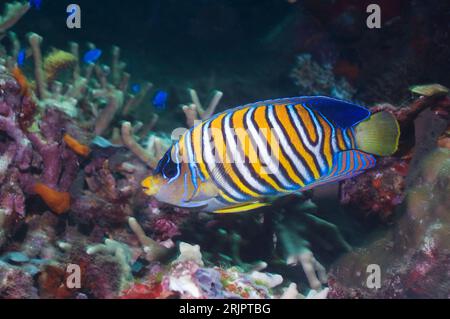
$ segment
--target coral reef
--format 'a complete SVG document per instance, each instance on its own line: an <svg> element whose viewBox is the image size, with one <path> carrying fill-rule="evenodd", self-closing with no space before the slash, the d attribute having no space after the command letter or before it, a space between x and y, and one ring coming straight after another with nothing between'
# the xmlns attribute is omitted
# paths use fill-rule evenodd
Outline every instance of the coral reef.
<svg viewBox="0 0 450 319"><path fill-rule="evenodd" d="M449 270L450 252L448 248L449 232L448 208L450 204L448 200L449 184L449 154L448 149L438 149L422 162L418 183L407 190L406 205L406 212L401 218L393 229L366 247L356 250L342 258L333 266L329 280L330 288L330 297L337 298L449 298L449 285L450 275ZM372 289L366 285L366 267L371 264L378 264L381 271L380 275L381 281L378 289Z"/></svg>
<svg viewBox="0 0 450 319"><path fill-rule="evenodd" d="M376 105L371 108L375 112L385 110L393 113L397 118L400 124L402 135L400 142L400 149L396 157L384 158L380 159L376 168L365 174L343 182L341 189L341 203L356 207L365 214L378 216L382 220L389 220L397 206L403 202L407 185L411 183L408 173L412 177L421 158L436 146L437 138L444 135L447 128L448 111L450 104L450 100L442 90L435 90L427 89L429 96L423 95L404 108L397 108L389 104ZM435 123L430 130L426 130L423 126L431 122ZM425 112L428 108L432 112Z"/></svg>
<svg viewBox="0 0 450 319"><path fill-rule="evenodd" d="M183 111L186 116L187 126L191 127L195 125L196 121L201 121L205 120L209 118L214 114L217 107L223 95L222 91L214 91L211 99L206 109L204 109L201 103L197 93L194 89L187 89L191 99L191 103L182 106Z"/></svg>
<svg viewBox="0 0 450 319"><path fill-rule="evenodd" d="M393 227L385 231L365 247L361 247L337 261L331 270L329 282L330 288L330 296L334 298L449 298L449 252L448 248L449 234L448 208L449 176L449 149L440 147L438 140L440 135L445 137L448 130L448 113L450 106L449 97L433 90L431 96L422 96L413 102L410 107L396 110L390 106L382 106L383 109L391 109L405 128L416 118L416 133L415 137L417 144L411 154L412 158L407 165L399 167L402 162L401 158L396 160L389 170L381 166L381 170L363 178L356 179L343 186L346 199L361 195L361 191L351 192L357 188L367 190L367 183L373 183L378 178L383 179L383 186L391 176L401 178L401 187L404 199L401 206L400 201L392 202L392 194L381 192L395 189L395 185L380 187L371 199L364 197L361 204L372 209L378 204L398 211L398 217ZM366 283L366 268L372 264L379 265L381 282L378 289L372 289ZM434 122L435 126L425 131L421 117L428 123ZM430 108L432 112L425 112L425 108ZM354 186L360 182L359 188ZM420 112L425 113L424 117Z"/></svg>
<svg viewBox="0 0 450 319"><path fill-rule="evenodd" d="M10 45L0 45L0 298L327 298L396 298L415 297L449 298L449 186L449 90L440 84L411 86L412 99L393 98L395 90L408 88L391 73L379 79L373 79L374 88L362 92L356 82L371 75L354 61L339 57L329 58L324 62L311 53L301 53L291 74L300 95L329 95L344 99L381 100L388 103L375 104L370 110L392 112L399 121L402 133L399 150L394 156L377 160L378 165L367 173L343 182L337 186L339 192L330 208L323 204L315 190L280 198L268 199L273 204L250 214L218 215L198 213L166 205L144 195L140 183L156 166L158 161L176 137L155 131L160 119L156 113L139 113L153 86L150 82L141 82L139 91L130 88L131 75L127 73L118 47L112 47L110 65L104 65L101 60L94 63L82 63L79 44L71 43L68 50L43 50L43 38L35 33L28 34L23 67L17 62L21 46L18 36L9 29L29 10L29 5L16 2L6 5L5 14L0 17L0 41L6 34ZM223 95L221 91L213 91L209 103L202 103L195 89L188 89L189 102L181 105L180 113L189 128L216 112ZM367 221L373 215L377 219L369 233L357 242L343 219ZM336 37L360 38L360 34L349 34L343 20L356 18L356 13L337 11L331 18L331 25L336 25ZM382 282L379 289L373 290L366 286L366 269L369 264L380 265ZM70 286L73 265L79 272L79 285ZM365 41L361 41L355 52L362 54ZM390 67L403 59L400 53ZM305 5L315 10L315 5L306 1ZM88 50L96 49L94 44L88 43ZM380 93L387 85L386 98Z"/></svg>
<svg viewBox="0 0 450 319"><path fill-rule="evenodd" d="M291 285L287 288L282 289L283 278L279 275L270 273L255 271L247 273L237 267L226 268L216 267L205 267L199 246L181 242L179 246L180 254L172 263L167 266L156 265L152 267L148 279L123 291L121 298L138 298L165 298L172 297L193 299L242 298L258 299L263 298L306 298L297 292L295 284ZM318 293L306 296L310 298L325 298L328 292L328 288Z"/></svg>
<svg viewBox="0 0 450 319"><path fill-rule="evenodd" d="M30 8L29 4L25 4L17 1L13 2L9 2L5 4L5 10L4 15L0 16L0 37L1 37L20 20L20 19Z"/></svg>
<svg viewBox="0 0 450 319"><path fill-rule="evenodd" d="M300 95L325 95L347 100L351 100L356 91L343 77L337 78L333 72L333 66L330 64L321 65L313 60L311 54L304 53L298 56L295 67L292 69L291 74L295 84L298 88Z"/></svg>

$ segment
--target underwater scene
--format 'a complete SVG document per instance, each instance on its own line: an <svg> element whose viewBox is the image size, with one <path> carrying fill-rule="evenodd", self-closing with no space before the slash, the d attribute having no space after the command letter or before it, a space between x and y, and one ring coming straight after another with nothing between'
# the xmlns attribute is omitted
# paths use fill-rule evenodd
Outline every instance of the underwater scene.
<svg viewBox="0 0 450 319"><path fill-rule="evenodd" d="M450 295L450 1L441 0L108 0L38 0L20 1L0 0L0 299L449 299Z"/></svg>

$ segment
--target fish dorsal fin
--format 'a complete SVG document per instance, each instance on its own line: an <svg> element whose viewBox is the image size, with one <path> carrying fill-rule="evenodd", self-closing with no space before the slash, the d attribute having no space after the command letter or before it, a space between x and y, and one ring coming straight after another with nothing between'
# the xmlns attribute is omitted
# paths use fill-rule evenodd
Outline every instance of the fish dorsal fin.
<svg viewBox="0 0 450 319"><path fill-rule="evenodd" d="M295 97L275 99L265 100L247 104L228 109L213 115L211 119L216 118L222 114L237 111L246 108L266 105L289 104L297 105L298 104L306 106L311 109L321 113L326 118L337 126L344 129L351 127L368 118L372 114L369 110L356 104L346 101L334 98L323 96L304 96L300 97Z"/></svg>
<svg viewBox="0 0 450 319"><path fill-rule="evenodd" d="M349 150L347 151L339 152L334 156L332 169L329 173L318 180L312 183L301 189L303 191L310 189L317 186L339 181L356 176L362 173L366 170L371 168L375 166L376 162L375 157L369 154L356 150Z"/></svg>
<svg viewBox="0 0 450 319"><path fill-rule="evenodd" d="M335 123L335 124L341 128L349 128L370 117L371 113L368 109L353 103L346 101L328 97L321 97L315 97L307 98L307 101L303 103L308 107L319 112L328 119Z"/></svg>
<svg viewBox="0 0 450 319"><path fill-rule="evenodd" d="M244 105L224 111L226 112L235 111L243 108L260 106L262 105L285 104L303 105L315 111L319 112L330 121L341 128L346 128L351 127L369 117L371 114L369 110L356 104L346 101L324 96L305 96L301 97L297 97L274 99L261 101Z"/></svg>

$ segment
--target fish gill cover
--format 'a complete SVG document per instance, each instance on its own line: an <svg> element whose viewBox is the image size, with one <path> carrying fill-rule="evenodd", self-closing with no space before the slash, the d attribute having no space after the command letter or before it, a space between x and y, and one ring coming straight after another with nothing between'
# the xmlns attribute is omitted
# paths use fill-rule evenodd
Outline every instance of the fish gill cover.
<svg viewBox="0 0 450 319"><path fill-rule="evenodd" d="M381 26L368 20L372 11L365 10L372 1L325 1L270 0L247 1L137 1L125 7L122 1L107 1L107 11L101 2L77 0L77 7L67 8L69 1L14 1L5 3L0 14L0 298L450 298L450 79L445 67L450 59L448 25L450 9L448 2L433 0L425 4L419 1L376 1L381 9ZM399 123L389 128L402 135L390 139L398 142L397 152L381 157L351 151L332 158L331 151L356 148L358 129L333 126L333 119L307 105L286 105L273 111L274 100L264 108L235 109L234 113L221 113L224 122L231 118L237 122L241 113L254 114L254 123L279 123L275 125L283 133L298 115L297 136L291 130L285 150L304 143L305 148L329 139L330 149L311 152L311 155L293 149L285 158L303 155L311 174L344 173L346 179L319 187L298 188L300 190L285 196L266 196L258 202L230 205L232 198L221 211L229 214L212 214L201 209L182 208L146 195L140 182L158 177L158 162L165 155L176 159L176 144L170 137L191 136L194 151L200 141L196 130L173 130L180 127L203 127L213 115L252 102L293 96L328 96L365 106L370 114L389 113ZM202 166L190 161L178 186L164 196L181 196L186 187L191 199L207 198L223 184L203 183ZM224 175L224 170L212 171L237 185L250 177ZM230 191L255 192L253 183ZM226 174L237 174L246 167L230 166ZM285 176L296 179L294 166ZM180 172L177 165L169 174L172 178ZM355 168L368 168L353 178ZM329 171L319 171L326 159ZM272 175L273 181L282 181L281 175ZM225 123L219 136L227 136Z"/></svg>

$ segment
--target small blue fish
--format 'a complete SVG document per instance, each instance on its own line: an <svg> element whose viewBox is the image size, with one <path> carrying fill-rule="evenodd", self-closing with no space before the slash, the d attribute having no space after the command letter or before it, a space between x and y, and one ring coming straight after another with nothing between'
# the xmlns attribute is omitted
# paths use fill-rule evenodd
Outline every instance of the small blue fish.
<svg viewBox="0 0 450 319"><path fill-rule="evenodd" d="M40 10L41 6L42 0L29 0L29 4L31 8L32 7L34 6L36 10Z"/></svg>
<svg viewBox="0 0 450 319"><path fill-rule="evenodd" d="M94 146L96 146L100 148L119 148L123 146L115 144L112 143L108 140L100 136L95 136L91 143Z"/></svg>
<svg viewBox="0 0 450 319"><path fill-rule="evenodd" d="M139 93L141 89L141 86L139 84L136 84L132 85L131 89L133 93Z"/></svg>
<svg viewBox="0 0 450 319"><path fill-rule="evenodd" d="M153 99L153 101L152 103L155 108L160 109L165 109L168 97L168 93L164 91L160 90L158 91L157 91Z"/></svg>
<svg viewBox="0 0 450 319"><path fill-rule="evenodd" d="M90 50L85 54L83 59L85 63L94 63L99 59L102 54L102 50L98 49L94 49Z"/></svg>
<svg viewBox="0 0 450 319"><path fill-rule="evenodd" d="M17 63L19 67L23 66L26 56L26 51L27 50L23 49L19 51L17 58Z"/></svg>

